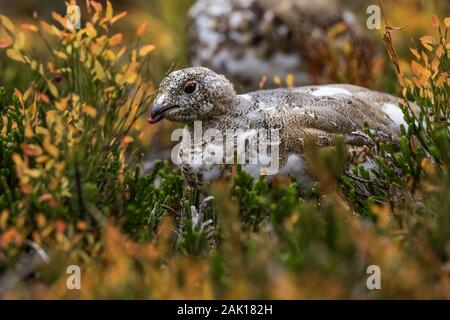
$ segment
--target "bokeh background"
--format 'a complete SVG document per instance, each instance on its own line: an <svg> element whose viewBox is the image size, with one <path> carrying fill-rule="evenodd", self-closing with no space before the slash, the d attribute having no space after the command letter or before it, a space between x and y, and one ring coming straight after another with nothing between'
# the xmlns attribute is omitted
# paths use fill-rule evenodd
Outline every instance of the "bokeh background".
<svg viewBox="0 0 450 320"><path fill-rule="evenodd" d="M152 56L152 73L154 81L158 83L166 72L171 68L179 68L189 66L188 44L187 37L187 13L195 0L130 0L126 1L116 0L112 2L116 11L126 10L129 16L117 26L125 36L125 40L132 39L137 27L145 20L150 24L144 40L156 44L156 49ZM401 57L405 57L412 42L425 32L429 28L430 18L433 14L443 17L448 15L450 11L450 2L443 0L399 0L395 1L384 1L383 4L391 25L406 28L398 32L396 39L397 49ZM41 17L51 21L52 12L55 11L64 16L66 9L65 0L17 0L13 2L6 0L0 0L0 11L15 21L22 23L31 21L33 13L37 13ZM16 86L27 83L27 74L20 72L20 65L9 64L2 56L0 67L0 80L3 85ZM377 1L363 0L359 1L341 0L335 0L338 6L350 10L358 18L359 22L364 28L367 16L366 11L367 7L372 4L377 4ZM385 51L381 40L383 30L365 30L366 35L377 41L376 51L383 55ZM394 90L394 85L387 80L376 82L380 90ZM78 1L85 17L84 1ZM373 71L381 78L384 74L378 70ZM32 45L41 45L38 40Z"/></svg>

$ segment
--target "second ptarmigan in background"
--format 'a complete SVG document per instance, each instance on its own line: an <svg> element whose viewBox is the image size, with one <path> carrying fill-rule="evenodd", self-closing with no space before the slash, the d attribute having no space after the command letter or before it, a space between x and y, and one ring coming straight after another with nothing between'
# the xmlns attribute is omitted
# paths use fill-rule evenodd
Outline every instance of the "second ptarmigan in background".
<svg viewBox="0 0 450 320"><path fill-rule="evenodd" d="M283 80L289 73L295 77L295 85L318 84L342 81L372 87L372 75L377 56L374 42L365 35L354 14L348 10L341 9L334 0L197 0L189 11L188 32L188 44L191 64L195 66L204 66L224 75L234 83L237 88L253 89L257 88L263 77L267 76L266 88L274 85L272 78L277 75Z"/></svg>
<svg viewBox="0 0 450 320"><path fill-rule="evenodd" d="M179 151L185 154L193 152L205 157L208 149L219 150L224 145L222 140L207 141L202 139L196 143L194 137L198 134L202 135L209 129L216 130L218 136L225 136L228 130L244 130L238 139L246 139L247 134L254 134L254 130L277 130L279 134L278 174L288 174L297 178L299 185L307 187L313 182L304 163L304 143L308 140L314 141L318 147L332 146L336 138L342 137L351 156L349 160L357 164L368 161L371 155L367 155L364 150L370 142L364 134L364 126L365 122L382 137L396 139L400 132L400 125L404 123L402 111L398 106L398 98L388 94L374 91L358 86L346 84L338 84L302 87L287 89L261 90L237 95L232 84L223 76L203 67L193 67L172 72L161 82L158 95L155 100L149 122L154 123L164 119L185 124ZM199 163L185 162L180 164L186 182L204 191L206 182L221 175L224 166L203 161ZM259 164L242 167L255 176L260 175ZM195 122L201 122L202 132L196 133Z"/></svg>

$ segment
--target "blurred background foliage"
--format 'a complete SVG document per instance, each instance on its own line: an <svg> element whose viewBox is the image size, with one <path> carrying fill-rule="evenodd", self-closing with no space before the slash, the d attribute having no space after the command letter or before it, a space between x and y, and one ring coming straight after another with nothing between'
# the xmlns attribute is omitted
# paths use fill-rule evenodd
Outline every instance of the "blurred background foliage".
<svg viewBox="0 0 450 320"><path fill-rule="evenodd" d="M376 160L380 168L371 175L363 168L347 170L342 141L337 141L336 149L323 151L309 145L307 154L311 169L318 182L311 194L299 196L295 180L279 177L271 183L251 178L237 166L230 167L232 179L216 181L210 188L215 205L206 200L200 204L195 190L185 189L180 172L164 159L168 159L170 124L164 123L148 129L144 121L158 83L170 69L188 66L185 31L186 13L192 1L143 0L113 1L114 14L108 13L108 4L82 15L96 27L82 29L83 36L56 31L37 23L33 15L56 25L51 12L65 13L65 3L47 0L10 2L0 0L0 14L10 17L14 28L2 17L0 40L9 37L13 43L0 51L0 133L0 297L5 298L209 298L450 298L450 202L449 66L450 62L448 1L403 0L383 2L390 26L407 28L389 33L382 44L383 30L372 31L383 57L383 71L375 69L377 88L420 103L419 114L414 113L406 101L402 107L409 128L403 128L399 151L395 151L390 143L382 143L367 130L379 152ZM65 269L71 263L82 267L82 290L67 291ZM382 290L369 291L366 286L366 267L373 263L382 269ZM342 1L364 24L365 10L370 1ZM46 43L30 24L34 25L45 34ZM124 9L128 14L116 22L112 22ZM19 30L26 31L26 42L22 41ZM96 11L104 20L95 18Z"/></svg>
<svg viewBox="0 0 450 320"><path fill-rule="evenodd" d="M156 47L151 57L151 67L148 74L151 80L156 84L172 69L185 67L189 66L187 31L187 12L195 0L131 0L127 1L115 0L113 4L117 11L127 11L127 19L122 22L116 31L123 33L125 43L132 41L136 28L144 21L148 23L148 28L143 40L148 42L152 42ZM385 1L383 5L389 14L389 23L396 27L407 27L394 35L398 48L401 64L405 72L410 70L408 60L410 55L409 48L420 36L424 34L429 26L429 17L434 14L444 17L450 13L450 5L447 1L437 0L399 0L397 1ZM31 22L34 12L41 18L52 21L52 11L64 15L66 6L63 0L59 1L45 0L16 1L13 7L7 0L0 0L0 10L14 21L24 23ZM381 41L383 30L365 30L368 37L375 40L377 56L372 68L373 83L371 87L378 90L398 94L399 87L394 76L394 71L387 61L387 57ZM0 82L10 93L14 87L24 87L30 82L29 73L18 64L14 63L8 63L3 50L0 54ZM165 138L175 125L171 123L162 123L160 130L148 126L144 133L146 137L144 141L146 147L153 150L158 149L167 150L168 145L158 143L169 139L161 139L152 142L152 137L156 131ZM360 24L364 27L367 16L366 10L367 6L375 2L368 0L357 1L343 0L337 0L338 5L350 10L355 14ZM39 54L47 55L44 44L31 36L26 45L32 47ZM83 17L86 13L84 1L79 1ZM152 161L158 158L148 154L148 160ZM339 82L346 82L345 78L341 78ZM282 83L277 85L286 85Z"/></svg>

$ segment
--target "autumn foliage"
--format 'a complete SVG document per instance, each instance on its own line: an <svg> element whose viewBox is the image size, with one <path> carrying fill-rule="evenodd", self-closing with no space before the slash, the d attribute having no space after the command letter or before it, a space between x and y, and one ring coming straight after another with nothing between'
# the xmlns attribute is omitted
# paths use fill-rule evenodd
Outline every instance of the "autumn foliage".
<svg viewBox="0 0 450 320"><path fill-rule="evenodd" d="M53 24L34 18L34 23L15 25L4 15L0 15L0 24L6 36L0 39L0 47L14 63L23 64L34 77L28 87L0 93L0 289L0 296L7 298L147 298L172 299L257 298L267 299L302 298L450 298L450 175L449 99L450 95L450 46L449 41L450 19L433 17L431 27L433 34L420 38L418 46L411 49L412 60L406 72L399 60L392 34L399 31L387 25L384 41L397 75L402 97L402 108L407 127L403 127L399 146L383 141L366 129L380 153L376 159L380 168L370 173L363 168L347 169L343 163L343 148L340 142L330 152L320 152L313 145L307 149L318 184L311 193L299 195L295 180L277 178L270 186L263 179L255 180L236 165L232 181L217 181L209 188L215 202L199 202L196 190L185 189L180 172L166 161L157 161L147 173L142 168L142 117L151 104L156 89L147 77L153 66L149 59L156 46L141 43L150 25L143 23L136 29L134 45L125 44L124 35L112 31L126 16L126 12L116 13L108 0L105 5L89 0L89 20L80 31L67 30L64 19L55 12ZM77 263L82 269L82 290L69 291L66 287L66 266ZM367 265L379 265L382 271L382 289L371 291L366 288ZM47 51L46 59L35 55L28 40L30 36L39 38ZM12 270L27 270L15 283L8 282ZM36 256L38 264L27 264L27 258ZM289 87L294 79L285 79Z"/></svg>

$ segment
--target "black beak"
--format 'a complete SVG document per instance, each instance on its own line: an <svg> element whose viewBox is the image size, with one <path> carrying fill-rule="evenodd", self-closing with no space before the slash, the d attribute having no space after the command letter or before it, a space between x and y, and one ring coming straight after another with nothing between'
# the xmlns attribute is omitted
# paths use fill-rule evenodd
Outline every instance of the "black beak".
<svg viewBox="0 0 450 320"><path fill-rule="evenodd" d="M178 108L178 106L164 106L156 102L153 105L152 109L151 116L148 120L149 123L152 124L156 123L163 119L166 112L175 108Z"/></svg>

